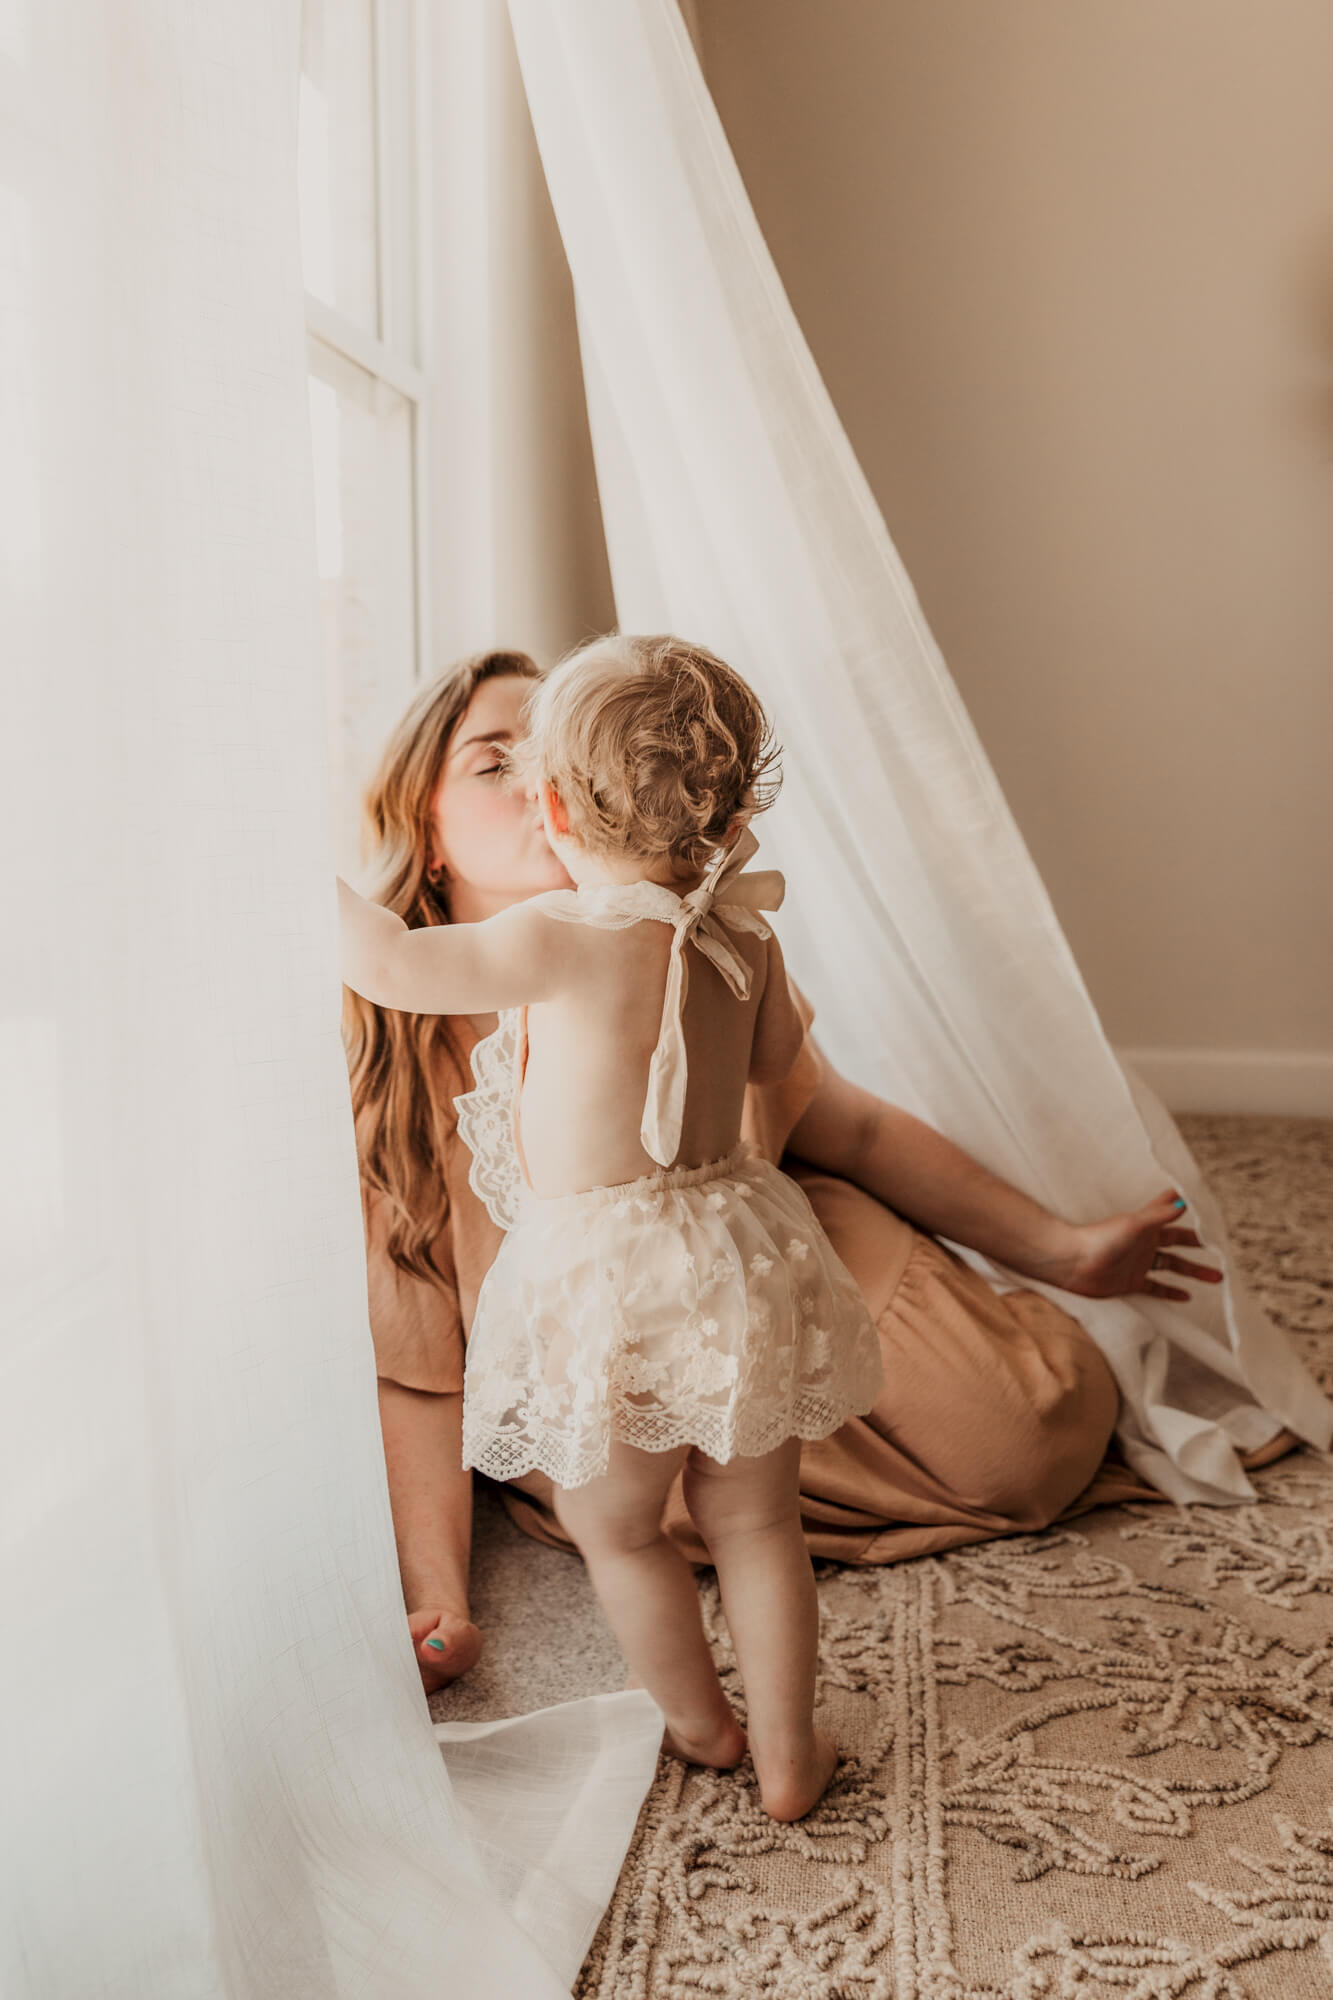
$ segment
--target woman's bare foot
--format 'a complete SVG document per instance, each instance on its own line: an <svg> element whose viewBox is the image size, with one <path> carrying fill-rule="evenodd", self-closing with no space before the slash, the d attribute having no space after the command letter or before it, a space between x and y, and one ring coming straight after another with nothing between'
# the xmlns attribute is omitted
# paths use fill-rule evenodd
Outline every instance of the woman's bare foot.
<svg viewBox="0 0 1333 2000"><path fill-rule="evenodd" d="M798 1821L817 1804L831 1781L838 1763L838 1750L834 1738L816 1727L808 1753L800 1757L787 1756L771 1772L756 1761L762 1805L771 1818L784 1822Z"/></svg>
<svg viewBox="0 0 1333 2000"><path fill-rule="evenodd" d="M475 1624L457 1613L435 1609L421 1609L408 1614L409 1628L424 1689L430 1695L458 1678L474 1665L482 1650L482 1636Z"/></svg>
<svg viewBox="0 0 1333 2000"><path fill-rule="evenodd" d="M742 1761L747 1749L746 1733L733 1714L730 1720L707 1732L689 1734L666 1727L662 1746L666 1752L689 1764L703 1765L719 1769L733 1769Z"/></svg>

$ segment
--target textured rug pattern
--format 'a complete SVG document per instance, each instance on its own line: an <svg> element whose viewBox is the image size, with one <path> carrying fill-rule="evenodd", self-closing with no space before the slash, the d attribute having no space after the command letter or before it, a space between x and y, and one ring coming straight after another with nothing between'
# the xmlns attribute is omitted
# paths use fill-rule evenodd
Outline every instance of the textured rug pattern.
<svg viewBox="0 0 1333 2000"><path fill-rule="evenodd" d="M873 1571L821 1568L821 1707L846 1754L826 1799L801 1825L781 1828L761 1814L749 1763L731 1775L689 1770L663 1760L617 1892L575 1989L581 2000L695 2000L700 1995L809 2000L1328 2000L1333 1993L1333 1460L1303 1450L1254 1475L1257 1501L1234 1509L1141 1505L1101 1510L1069 1526ZM1194 1117L1180 1123L1223 1204L1237 1257L1266 1306L1333 1390L1333 1122ZM740 1691L713 1583L700 1584L716 1657L734 1696Z"/></svg>

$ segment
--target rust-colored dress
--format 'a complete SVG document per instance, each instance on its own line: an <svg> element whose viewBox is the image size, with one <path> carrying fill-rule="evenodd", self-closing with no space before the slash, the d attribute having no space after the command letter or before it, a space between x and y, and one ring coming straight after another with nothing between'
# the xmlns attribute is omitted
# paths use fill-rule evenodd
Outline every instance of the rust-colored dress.
<svg viewBox="0 0 1333 2000"><path fill-rule="evenodd" d="M1015 1532L1034 1530L1106 1503L1163 1498L1121 1460L1112 1438L1119 1395L1108 1364L1082 1324L1036 1292L997 1293L946 1247L918 1230L878 1198L785 1152L786 1140L816 1092L819 1061L808 1040L813 1011L798 993L808 1038L791 1073L779 1085L749 1087L742 1132L799 1182L841 1259L859 1282L883 1343L885 1390L868 1415L850 1419L827 1440L804 1446L801 1470L802 1517L811 1554L857 1565L877 1565ZM450 1215L431 1252L439 1285L403 1274L385 1252L381 1197L372 1196L366 1225L370 1316L379 1376L417 1390L462 1394L464 1349L479 1289L503 1237L468 1184L470 1153L457 1135L450 1142L445 1162ZM550 1510L528 1492L500 1489L517 1525L540 1540L572 1547ZM667 1503L668 1532L695 1562L708 1560L681 1498L678 1481ZM445 1063L439 1079L442 1100L471 1088L470 1045L478 1038L465 1020L454 1023L465 1058L463 1075ZM1299 1442L1286 1430L1242 1461L1251 1468L1279 1457Z"/></svg>

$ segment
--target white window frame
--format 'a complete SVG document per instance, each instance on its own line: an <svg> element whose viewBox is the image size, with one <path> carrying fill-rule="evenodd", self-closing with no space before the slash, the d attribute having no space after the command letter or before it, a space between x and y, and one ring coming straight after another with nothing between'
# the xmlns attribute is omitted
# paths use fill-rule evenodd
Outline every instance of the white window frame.
<svg viewBox="0 0 1333 2000"><path fill-rule="evenodd" d="M428 0L371 0L374 72L374 148L376 235L376 314L380 336L308 291L304 294L306 333L401 395L409 406L412 477L413 561L413 676L418 684L426 675L430 632L430 485L432 406L429 371L420 362L431 353L429 170L430 166ZM412 177L415 326L399 326L393 282L393 225L390 166L387 133L393 109L390 99L388 13L390 6L407 10L413 125L410 171Z"/></svg>

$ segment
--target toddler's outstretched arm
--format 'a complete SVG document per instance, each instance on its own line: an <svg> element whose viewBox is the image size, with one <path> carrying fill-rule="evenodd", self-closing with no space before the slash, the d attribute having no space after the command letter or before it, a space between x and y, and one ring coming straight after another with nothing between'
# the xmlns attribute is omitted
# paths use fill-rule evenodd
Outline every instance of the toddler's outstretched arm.
<svg viewBox="0 0 1333 2000"><path fill-rule="evenodd" d="M415 1013L480 1013L546 999L565 986L578 942L574 927L554 923L526 905L516 905L483 922L409 929L396 914L363 898L339 876L338 887L343 979L352 989L378 1006Z"/></svg>

